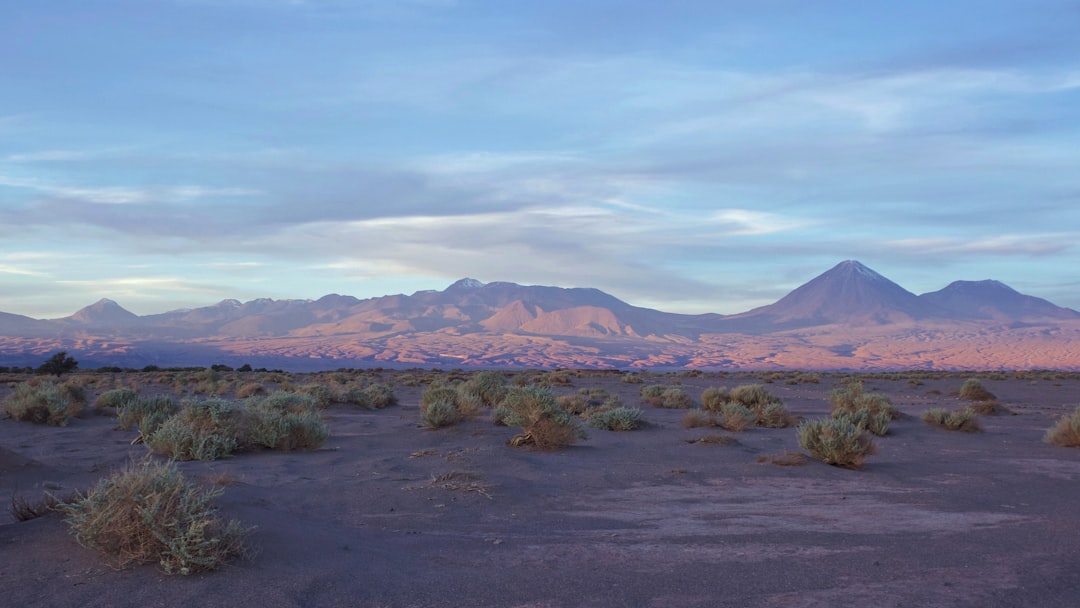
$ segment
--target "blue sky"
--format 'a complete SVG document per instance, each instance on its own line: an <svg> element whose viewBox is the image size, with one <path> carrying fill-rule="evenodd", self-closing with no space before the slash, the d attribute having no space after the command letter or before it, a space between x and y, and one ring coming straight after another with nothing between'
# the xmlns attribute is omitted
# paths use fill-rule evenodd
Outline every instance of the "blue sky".
<svg viewBox="0 0 1080 608"><path fill-rule="evenodd" d="M1080 3L1061 1L748 1L214 0L0 1L0 311L57 318L105 296L140 314L211 304L225 298L316 298L331 292L366 297L444 287L458 278L600 288L632 303L677 312L738 312L773 301L843 259L857 259L916 293L939 289L952 280L992 278L1064 306L1080 306Z"/></svg>

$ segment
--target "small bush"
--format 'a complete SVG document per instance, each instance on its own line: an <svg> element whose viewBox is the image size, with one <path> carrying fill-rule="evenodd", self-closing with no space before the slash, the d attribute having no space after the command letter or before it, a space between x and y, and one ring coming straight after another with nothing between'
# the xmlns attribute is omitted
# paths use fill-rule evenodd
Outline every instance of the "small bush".
<svg viewBox="0 0 1080 608"><path fill-rule="evenodd" d="M317 401L312 396L278 391L264 398L254 397L244 403L245 413L240 418L242 426L238 434L238 440L243 448L260 447L277 450L310 450L317 449L323 445L330 434L319 414Z"/></svg>
<svg viewBox="0 0 1080 608"><path fill-rule="evenodd" d="M868 433L849 421L830 418L810 419L800 424L796 430L800 447L809 451L813 457L831 465L855 469L861 468L867 456L876 453L876 447Z"/></svg>
<svg viewBox="0 0 1080 608"><path fill-rule="evenodd" d="M584 436L574 417L558 407L554 396L549 389L534 387L516 387L509 389L500 409L504 410L502 414L502 421L508 426L518 426L524 431L510 440L510 444L514 446L532 445L544 450L557 449L571 445Z"/></svg>
<svg viewBox="0 0 1080 608"><path fill-rule="evenodd" d="M216 569L228 560L245 554L244 539L248 532L236 520L226 523L219 519L211 502L223 493L221 489L201 490L189 485L172 463L155 464L148 461L138 465L131 465L103 480L85 496L59 506L67 515L66 520L80 545L105 553L117 568L122 568L132 563L157 561L167 574L183 574Z"/></svg>
<svg viewBox="0 0 1080 608"><path fill-rule="evenodd" d="M445 400L431 402L421 408L421 421L424 426L430 429L436 429L452 425L459 421L461 415L457 409L454 402Z"/></svg>
<svg viewBox="0 0 1080 608"><path fill-rule="evenodd" d="M791 426L793 417L783 404L778 402L775 402L754 408L754 425L767 428L784 428Z"/></svg>
<svg viewBox="0 0 1080 608"><path fill-rule="evenodd" d="M117 388L105 392L98 396L94 403L94 409L99 410L107 408L112 408L118 410L139 397L138 392L130 388Z"/></svg>
<svg viewBox="0 0 1080 608"><path fill-rule="evenodd" d="M139 397L134 400L124 403L118 410L118 427L122 430L129 430L135 426L139 428L140 436L144 440L151 435L167 420L179 411L179 405L173 400L167 396L150 397Z"/></svg>
<svg viewBox="0 0 1080 608"><path fill-rule="evenodd" d="M320 408L324 408L330 405L334 399L333 391L328 387L322 384L314 383L310 383L296 387L295 392L300 394L309 395L315 398Z"/></svg>
<svg viewBox="0 0 1080 608"><path fill-rule="evenodd" d="M782 403L782 400L768 391L766 387L762 385L740 385L731 390L729 396L729 401L733 401L741 404L753 410L762 409L769 404L778 403Z"/></svg>
<svg viewBox="0 0 1080 608"><path fill-rule="evenodd" d="M878 393L866 393L861 382L855 382L843 387L832 390L829 394L829 399L833 411L842 410L853 413L866 408L873 417L883 412L894 420L900 417L900 413L892 404L888 396Z"/></svg>
<svg viewBox="0 0 1080 608"><path fill-rule="evenodd" d="M995 400L989 400L987 401L978 401L968 404L966 408L978 414L987 416L1006 415L1016 415L1016 413L1001 404Z"/></svg>
<svg viewBox="0 0 1080 608"><path fill-rule="evenodd" d="M180 460L214 460L229 454L240 447L246 424L242 419L245 413L239 404L221 399L214 398L201 401L186 402L179 413L162 423L154 433L145 439L147 446L156 453Z"/></svg>
<svg viewBox="0 0 1080 608"><path fill-rule="evenodd" d="M687 412L681 420L681 425L685 428L691 428L714 427L719 426L719 421L715 415L700 409L695 409Z"/></svg>
<svg viewBox="0 0 1080 608"><path fill-rule="evenodd" d="M731 400L729 391L725 388L721 387L709 387L704 390L701 396L702 409L709 411L719 411L721 406Z"/></svg>
<svg viewBox="0 0 1080 608"><path fill-rule="evenodd" d="M959 392L959 397L966 400L981 402L982 401L992 401L996 399L996 396L984 387L978 379L970 378L964 382Z"/></svg>
<svg viewBox="0 0 1080 608"><path fill-rule="evenodd" d="M376 409L381 409L392 406L397 405L398 400L392 389L389 385L381 383L374 383L364 388L364 392L367 398L367 406Z"/></svg>
<svg viewBox="0 0 1080 608"><path fill-rule="evenodd" d="M667 387L663 385L644 385L639 390L639 395L643 402L655 407L661 407L663 403L663 397L664 393L667 389Z"/></svg>
<svg viewBox="0 0 1080 608"><path fill-rule="evenodd" d="M242 399L254 396L262 395L266 393L266 390L262 384L257 382L249 382L238 387L236 393L236 397Z"/></svg>
<svg viewBox="0 0 1080 608"><path fill-rule="evenodd" d="M751 409L739 402L731 401L722 405L718 413L719 419L719 426L727 430L735 432L742 432L747 428L755 424L757 417Z"/></svg>
<svg viewBox="0 0 1080 608"><path fill-rule="evenodd" d="M65 426L70 417L78 416L82 410L82 404L71 396L70 391L64 389L63 386L49 381L19 383L4 401L4 410L16 420L56 426Z"/></svg>
<svg viewBox="0 0 1080 608"><path fill-rule="evenodd" d="M508 389L507 381L503 374L493 371L483 371L477 373L458 387L459 394L473 397L486 408L493 408L500 404L505 397Z"/></svg>
<svg viewBox="0 0 1080 608"><path fill-rule="evenodd" d="M1048 429L1044 437L1044 441L1058 447L1080 447L1080 407L1077 407L1072 414L1063 415L1054 426Z"/></svg>
<svg viewBox="0 0 1080 608"><path fill-rule="evenodd" d="M627 431L637 429L643 424L642 417L642 411L638 408L617 407L612 409L600 411L596 412L589 416L587 423L590 427L615 431Z"/></svg>
<svg viewBox="0 0 1080 608"><path fill-rule="evenodd" d="M852 412L845 409L834 409L831 414L833 419L846 421L853 424L878 436L883 436L887 434L889 424L891 419L888 413L884 411L879 411L873 414L868 407L864 407Z"/></svg>
<svg viewBox="0 0 1080 608"><path fill-rule="evenodd" d="M966 432L977 432L981 430L976 414L972 410L965 408L961 408L951 412L943 408L933 408L923 412L920 417L929 425L951 430Z"/></svg>

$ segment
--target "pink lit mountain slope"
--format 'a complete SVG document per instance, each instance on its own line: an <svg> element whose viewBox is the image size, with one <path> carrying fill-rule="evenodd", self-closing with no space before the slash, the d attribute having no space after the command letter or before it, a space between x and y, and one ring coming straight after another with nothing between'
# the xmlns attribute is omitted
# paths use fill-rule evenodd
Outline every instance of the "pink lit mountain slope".
<svg viewBox="0 0 1080 608"><path fill-rule="evenodd" d="M683 315L636 307L596 289L535 286L461 279L445 289L362 299L332 293L317 300L226 300L210 306L137 317L110 300L102 300L64 319L40 320L0 312L0 366L37 364L42 356L63 348L79 358L85 366L206 365L217 362L295 369L323 369L350 366L446 366L766 369L1029 368L1080 369L1080 313L1018 292L996 281L957 281L942 290L917 296L857 261L848 260L819 275L772 304L736 315Z"/></svg>

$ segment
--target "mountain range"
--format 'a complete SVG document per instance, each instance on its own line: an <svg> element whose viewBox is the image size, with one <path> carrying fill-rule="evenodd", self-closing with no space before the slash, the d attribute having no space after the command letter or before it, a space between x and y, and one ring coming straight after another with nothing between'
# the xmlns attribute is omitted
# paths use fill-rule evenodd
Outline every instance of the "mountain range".
<svg viewBox="0 0 1080 608"><path fill-rule="evenodd" d="M132 367L250 363L254 365L301 370L361 366L616 367L620 368L797 369L1080 369L1080 312L1020 293L997 281L956 281L938 291L916 295L855 260L844 261L775 302L737 315L682 315L634 306L596 289L533 286L462 279L444 289L363 299L333 294L314 300L225 300L212 306L140 316L105 298L61 319L38 319L0 312L0 365L30 365L49 352L64 349L79 356L83 366L108 365Z"/></svg>

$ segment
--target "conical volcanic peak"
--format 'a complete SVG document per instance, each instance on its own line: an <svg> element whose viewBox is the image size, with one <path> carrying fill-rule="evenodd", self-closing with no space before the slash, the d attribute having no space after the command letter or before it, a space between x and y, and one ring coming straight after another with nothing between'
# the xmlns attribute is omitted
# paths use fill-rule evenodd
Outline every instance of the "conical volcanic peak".
<svg viewBox="0 0 1080 608"><path fill-rule="evenodd" d="M919 298L934 306L947 310L956 318L969 319L990 319L1004 321L1018 321L1040 319L1073 319L1080 318L1080 312L1057 306L1044 299L1022 294L1005 284L995 280L955 281L939 291L922 294Z"/></svg>
<svg viewBox="0 0 1080 608"><path fill-rule="evenodd" d="M139 317L123 308L113 300L103 298L95 303L81 309L66 319L85 325L106 325L113 326L130 324L138 321Z"/></svg>
<svg viewBox="0 0 1080 608"><path fill-rule="evenodd" d="M932 307L922 301L915 295L875 271L855 260L846 260L796 289L775 303L732 317L725 324L732 323L749 327L768 326L775 328L788 328L830 324L849 324L858 325L900 322L932 316Z"/></svg>

